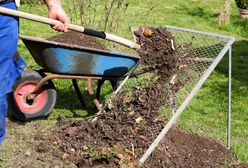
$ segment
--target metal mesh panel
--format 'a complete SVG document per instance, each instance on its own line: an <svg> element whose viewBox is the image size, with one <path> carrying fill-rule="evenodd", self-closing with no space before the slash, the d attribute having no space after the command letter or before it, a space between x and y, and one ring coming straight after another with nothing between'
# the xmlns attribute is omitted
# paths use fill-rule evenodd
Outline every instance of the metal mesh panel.
<svg viewBox="0 0 248 168"><path fill-rule="evenodd" d="M176 43L179 50L179 54L181 59L179 67L176 74L176 78L182 86L177 86L179 91L175 93L176 97L176 102L177 108L185 99L195 85L199 80L202 74L207 70L214 60L219 54L227 43L228 39L196 33L195 32L183 31L170 28L168 29L175 37Z"/></svg>
<svg viewBox="0 0 248 168"><path fill-rule="evenodd" d="M148 130L148 137L151 137L155 139L162 129L163 129L164 125L165 124L159 123L157 124L155 124L151 126Z"/></svg>
<svg viewBox="0 0 248 168"><path fill-rule="evenodd" d="M170 119L161 131L161 126L158 125L159 129L155 126L153 130L154 134L158 134L156 138L141 158L139 162L143 163L145 162L168 131L179 117L194 96L199 90L208 77L225 54L229 49L234 40L233 37L224 36L211 33L203 32L181 28L171 26L167 26L168 30L175 36L176 43L178 47L179 56L180 56L178 69L172 80L167 88L170 95L170 101L162 111L166 112L173 112Z"/></svg>

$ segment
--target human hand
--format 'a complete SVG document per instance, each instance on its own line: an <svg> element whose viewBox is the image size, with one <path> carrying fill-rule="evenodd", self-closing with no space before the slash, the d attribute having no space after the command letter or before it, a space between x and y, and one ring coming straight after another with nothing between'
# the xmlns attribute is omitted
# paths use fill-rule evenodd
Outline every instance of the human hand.
<svg viewBox="0 0 248 168"><path fill-rule="evenodd" d="M49 9L48 16L49 18L57 20L61 22L62 23L64 24L59 24L55 25L52 27L53 29L66 32L68 29L69 21L68 23L68 18L65 12L61 6L59 6L55 8L54 7Z"/></svg>

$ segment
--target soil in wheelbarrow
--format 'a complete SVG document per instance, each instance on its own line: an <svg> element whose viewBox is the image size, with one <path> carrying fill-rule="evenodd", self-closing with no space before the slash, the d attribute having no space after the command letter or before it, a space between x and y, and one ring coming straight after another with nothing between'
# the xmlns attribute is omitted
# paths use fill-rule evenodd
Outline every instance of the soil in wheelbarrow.
<svg viewBox="0 0 248 168"><path fill-rule="evenodd" d="M81 33L73 31L69 31L65 33L64 33L48 38L47 40L58 42L60 42L72 45L87 47L92 48L104 50L108 50L107 49L100 41L95 38L91 36L85 35Z"/></svg>
<svg viewBox="0 0 248 168"><path fill-rule="evenodd" d="M159 108L168 102L169 97L163 84L170 82L173 75L178 66L177 60L178 60L177 48L171 33L163 28L154 28L149 27L136 30L135 34L139 43L143 49L139 52L144 66L148 66L154 69L153 74L149 80L148 84L142 87L134 86L131 95L125 92L121 92L112 99L107 112L84 119L68 119L62 116L58 118L58 123L52 132L46 135L40 134L36 134L36 140L42 141L36 147L36 151L40 154L37 159L45 162L49 162L56 167L55 160L60 160L64 166L68 165L82 168L117 167L127 168L132 167L213 167L230 166L235 163L235 156L217 141L191 134L176 128L171 129L164 139L143 166L138 165L137 161L144 153L151 143L162 129L167 120L159 115ZM160 44L161 39L165 42ZM87 40L87 37L80 40Z"/></svg>

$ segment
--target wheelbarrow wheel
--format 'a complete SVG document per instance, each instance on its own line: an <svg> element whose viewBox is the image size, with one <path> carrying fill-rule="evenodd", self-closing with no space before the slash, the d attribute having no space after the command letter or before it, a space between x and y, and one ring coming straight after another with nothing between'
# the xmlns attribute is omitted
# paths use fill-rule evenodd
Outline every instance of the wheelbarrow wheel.
<svg viewBox="0 0 248 168"><path fill-rule="evenodd" d="M22 121L26 121L38 118L44 118L49 116L49 115L52 111L55 105L57 96L54 84L50 81L46 82L40 89L36 94L34 99L28 99L27 96L37 85L38 83L45 75L40 72L38 73L37 71L33 70L25 70L21 75L16 81L13 88L13 92L11 94L9 98L9 109L10 115Z"/></svg>

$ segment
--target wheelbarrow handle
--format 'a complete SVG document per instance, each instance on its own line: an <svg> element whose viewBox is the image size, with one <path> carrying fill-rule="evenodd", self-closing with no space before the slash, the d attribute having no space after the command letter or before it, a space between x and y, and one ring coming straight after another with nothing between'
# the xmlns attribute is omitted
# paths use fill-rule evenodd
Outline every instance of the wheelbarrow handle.
<svg viewBox="0 0 248 168"><path fill-rule="evenodd" d="M139 49L140 46L132 41L129 40L122 37L117 36L112 34L106 33L105 32L92 29L81 26L70 24L69 23L68 29L71 30L83 33L87 35L109 40L120 44L124 45L133 49ZM14 10L2 7L0 7L0 13L4 14L18 17L34 21L50 25L53 25L62 24L60 21L44 17L28 13Z"/></svg>

